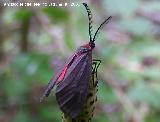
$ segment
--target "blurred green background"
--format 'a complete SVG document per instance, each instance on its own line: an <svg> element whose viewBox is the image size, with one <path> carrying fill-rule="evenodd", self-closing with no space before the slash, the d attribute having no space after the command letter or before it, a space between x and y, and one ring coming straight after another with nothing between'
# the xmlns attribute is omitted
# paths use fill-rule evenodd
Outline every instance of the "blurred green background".
<svg viewBox="0 0 160 122"><path fill-rule="evenodd" d="M79 7L4 7L0 6L0 122L61 122L61 113L57 105L53 91L47 100L41 103L39 102L39 98L42 94L44 89L48 82L57 70L79 46L88 42L89 41L88 28L88 20L86 10L79 1ZM94 51L94 57L103 60L98 72L99 83L98 100L93 122L160 122L160 0L87 0L93 15L93 22L94 30L96 30L100 23L109 16L113 17L112 21L103 28L96 41L96 47Z"/></svg>

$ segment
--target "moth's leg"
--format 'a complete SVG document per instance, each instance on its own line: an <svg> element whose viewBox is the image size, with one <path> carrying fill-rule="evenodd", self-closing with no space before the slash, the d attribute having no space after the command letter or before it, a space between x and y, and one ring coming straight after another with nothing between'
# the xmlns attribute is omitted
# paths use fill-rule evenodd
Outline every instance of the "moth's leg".
<svg viewBox="0 0 160 122"><path fill-rule="evenodd" d="M93 59L92 62L96 64L95 71L97 74L97 69L98 69L101 63L101 60L97 59Z"/></svg>
<svg viewBox="0 0 160 122"><path fill-rule="evenodd" d="M97 62L92 61L92 73L93 75L96 71L96 68Z"/></svg>
<svg viewBox="0 0 160 122"><path fill-rule="evenodd" d="M101 60L95 59L93 59L92 62L92 74L94 74L96 75L96 83L94 84L96 87L98 82L97 71L101 63ZM92 80L94 81L95 79ZM94 79L94 75L93 76ZM93 68L93 66L94 66L94 67Z"/></svg>
<svg viewBox="0 0 160 122"><path fill-rule="evenodd" d="M92 62L92 76L93 86L95 81L95 76L94 76L96 72L96 67L97 63L93 61Z"/></svg>

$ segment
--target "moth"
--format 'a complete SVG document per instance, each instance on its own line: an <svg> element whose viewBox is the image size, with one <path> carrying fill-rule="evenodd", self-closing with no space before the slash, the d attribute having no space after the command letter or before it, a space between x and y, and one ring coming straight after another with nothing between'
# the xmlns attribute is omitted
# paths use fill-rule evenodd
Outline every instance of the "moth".
<svg viewBox="0 0 160 122"><path fill-rule="evenodd" d="M89 24L89 35L90 39L89 43L83 45L78 48L75 52L67 61L62 68L49 82L47 87L42 96L40 101L41 101L45 98L43 97L48 97L50 93L54 86L56 86L56 98L61 110L67 115L73 118L77 117L82 110L84 106L88 92L89 83L92 72L98 68L101 62L100 60L93 60L92 57L92 51L95 47L95 41L100 29L106 24L109 22L112 17L110 16L104 21L102 22L96 31L93 37L92 36L92 14L87 4L83 2L84 7L85 7L88 14ZM96 65L94 69L92 67L92 65Z"/></svg>

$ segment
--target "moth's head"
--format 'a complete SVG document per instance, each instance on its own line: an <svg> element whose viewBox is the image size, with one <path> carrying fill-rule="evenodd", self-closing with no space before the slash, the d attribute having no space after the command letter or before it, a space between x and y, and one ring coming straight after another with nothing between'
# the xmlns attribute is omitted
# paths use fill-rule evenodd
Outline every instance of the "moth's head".
<svg viewBox="0 0 160 122"><path fill-rule="evenodd" d="M95 45L94 41L90 41L88 45L91 47L92 50L95 46Z"/></svg>

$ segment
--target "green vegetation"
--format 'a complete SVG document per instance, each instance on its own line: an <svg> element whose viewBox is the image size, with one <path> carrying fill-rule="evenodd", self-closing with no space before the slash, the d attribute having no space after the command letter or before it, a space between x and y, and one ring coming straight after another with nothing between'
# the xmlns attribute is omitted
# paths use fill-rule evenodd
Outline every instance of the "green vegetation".
<svg viewBox="0 0 160 122"><path fill-rule="evenodd" d="M47 100L41 103L40 104L39 99L47 83L58 69L74 51L79 46L88 42L89 38L88 31L88 20L84 5L79 7L39 7L35 8L29 7L0 7L0 82L0 122L61 122L61 112L58 106L53 91ZM96 41L96 47L94 51L94 58L102 59L102 63L99 69L98 76L99 81L98 90L98 101L93 120L93 122L160 122L160 36L160 12L160 2L151 0L134 0L130 1L126 0L102 0L100 1L92 1L89 5L92 11L93 17L93 25L95 29L105 18L111 15L113 18L111 22L104 27Z"/></svg>

